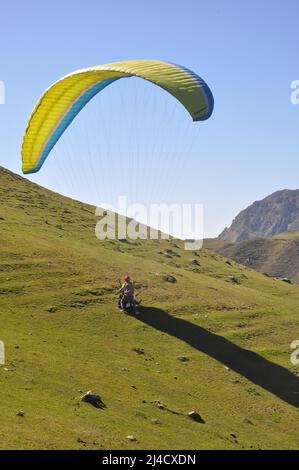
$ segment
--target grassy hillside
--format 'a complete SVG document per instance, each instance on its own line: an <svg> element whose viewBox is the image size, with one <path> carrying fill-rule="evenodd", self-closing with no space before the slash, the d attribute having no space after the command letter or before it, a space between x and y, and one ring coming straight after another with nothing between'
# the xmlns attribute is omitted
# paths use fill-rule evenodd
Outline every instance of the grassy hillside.
<svg viewBox="0 0 299 470"><path fill-rule="evenodd" d="M6 364L0 367L0 447L6 449L127 449L216 449L298 448L299 386L299 367L290 364L290 343L299 337L298 318L299 288L274 280L204 249L197 253L184 252L180 241L99 242L94 235L95 219L93 207L66 198L37 186L1 168L0 173L0 189L1 205L0 338L6 344ZM148 286L141 295L143 307L140 316L135 318L121 314L115 307L119 276L128 271L140 286ZM80 395L91 389L100 394L106 405L106 409L98 409L80 401ZM193 422L186 414L195 409L202 416L204 423ZM178 414L156 406L157 400ZM175 276L176 283L167 282L167 275ZM135 443L126 439L127 434L136 436ZM17 416L20 409L24 410L25 416Z"/></svg>
<svg viewBox="0 0 299 470"><path fill-rule="evenodd" d="M299 239L299 231L287 231L289 232L285 232L279 233L272 237L272 239L290 240L295 240Z"/></svg>
<svg viewBox="0 0 299 470"><path fill-rule="evenodd" d="M231 243L219 238L205 238L203 242L203 247L207 249L212 249L210 250L216 251L219 249L224 247Z"/></svg>
<svg viewBox="0 0 299 470"><path fill-rule="evenodd" d="M216 239L205 245L209 248L218 252L223 255L257 270L278 278L288 278L293 282L299 284L299 232L285 232L269 238L255 238L237 243L231 243L227 242L222 245L218 243Z"/></svg>

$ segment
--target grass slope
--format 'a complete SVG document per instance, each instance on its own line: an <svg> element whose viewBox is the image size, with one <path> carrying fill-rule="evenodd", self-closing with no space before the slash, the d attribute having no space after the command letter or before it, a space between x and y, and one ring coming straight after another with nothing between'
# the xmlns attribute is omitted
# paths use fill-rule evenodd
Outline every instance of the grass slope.
<svg viewBox="0 0 299 470"><path fill-rule="evenodd" d="M299 367L290 364L290 342L298 338L298 316L299 288L274 280L204 249L196 255L183 250L181 241L100 242L94 235L94 208L66 198L42 188L0 168L0 187L1 205L0 338L6 344L6 364L0 367L0 442L3 449L153 449L219 449L298 448ZM137 282L147 288L142 294L143 308L139 319L123 315L115 307L117 278L129 271ZM98 392L107 406L103 411L80 401L80 395L90 389ZM185 414L194 409L201 414L205 424L195 423ZM156 399L172 409L181 411L178 415L158 408L155 404ZM174 285L164 280L164 274L174 275L177 281ZM170 248L177 256L160 254ZM137 442L129 442L126 435L135 435ZM235 276L240 283L231 283L228 276ZM190 262L190 258L199 259L200 267ZM20 408L26 412L24 417L16 416ZM144 354L135 353L134 348L143 348ZM187 356L188 361L182 362L178 356Z"/></svg>
<svg viewBox="0 0 299 470"><path fill-rule="evenodd" d="M248 240L236 243L227 243L221 246L217 241L209 240L204 246L232 259L239 263L244 264L261 272L267 273L271 276L281 278L288 278L293 282L299 284L299 232L285 232L270 238L252 238Z"/></svg>

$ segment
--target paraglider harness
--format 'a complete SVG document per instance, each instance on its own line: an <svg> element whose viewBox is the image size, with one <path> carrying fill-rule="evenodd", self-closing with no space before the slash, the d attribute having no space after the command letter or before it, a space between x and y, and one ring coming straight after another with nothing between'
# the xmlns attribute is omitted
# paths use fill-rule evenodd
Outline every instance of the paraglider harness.
<svg viewBox="0 0 299 470"><path fill-rule="evenodd" d="M133 295L128 296L124 294L120 294L118 302L118 306L121 310L126 312L129 313L137 314L138 312L137 307L138 303L134 297Z"/></svg>
<svg viewBox="0 0 299 470"><path fill-rule="evenodd" d="M141 303L135 298L134 293L120 293L118 301L118 308L127 313L138 314L138 305ZM122 284L120 280L119 281L119 282L122 287Z"/></svg>

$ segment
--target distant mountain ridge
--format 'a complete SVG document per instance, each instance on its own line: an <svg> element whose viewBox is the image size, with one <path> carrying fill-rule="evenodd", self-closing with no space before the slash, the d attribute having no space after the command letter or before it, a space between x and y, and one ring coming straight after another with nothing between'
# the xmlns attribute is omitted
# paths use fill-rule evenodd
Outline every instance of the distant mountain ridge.
<svg viewBox="0 0 299 470"><path fill-rule="evenodd" d="M229 228L225 228L219 236L220 239L232 242L238 242L247 240L256 237L271 237L279 233L289 231L299 231L299 189L291 190L285 190L278 191L259 201L256 201L247 208L240 212L234 220Z"/></svg>

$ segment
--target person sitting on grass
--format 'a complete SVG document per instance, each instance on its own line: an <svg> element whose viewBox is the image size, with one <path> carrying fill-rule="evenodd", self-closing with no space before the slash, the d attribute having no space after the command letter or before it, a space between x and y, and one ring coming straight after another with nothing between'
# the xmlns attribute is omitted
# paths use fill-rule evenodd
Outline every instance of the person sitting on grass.
<svg viewBox="0 0 299 470"><path fill-rule="evenodd" d="M125 311L125 307L127 303L129 303L133 304L134 302L134 286L132 281L131 280L129 275L125 275L124 280L124 282L118 292L121 294L120 303L120 308Z"/></svg>

